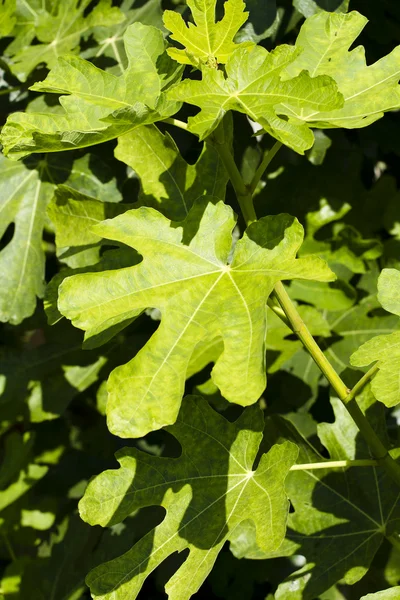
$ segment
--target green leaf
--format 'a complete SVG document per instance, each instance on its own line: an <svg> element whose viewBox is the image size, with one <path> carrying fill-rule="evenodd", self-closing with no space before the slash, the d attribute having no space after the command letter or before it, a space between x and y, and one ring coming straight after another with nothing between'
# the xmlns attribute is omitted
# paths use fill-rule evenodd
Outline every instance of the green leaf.
<svg viewBox="0 0 400 600"><path fill-rule="evenodd" d="M78 52L82 37L90 35L96 26L105 24L113 25L121 22L124 18L123 13L116 7L112 7L112 0L102 0L85 16L85 12L90 4L90 0L54 0L46 5L33 0L18 0L15 16L16 21L13 33L15 37L14 41L8 46L5 53L9 60L9 66L12 73L22 81L26 81L28 76L34 68L43 63L49 68L55 65L60 55Z"/></svg>
<svg viewBox="0 0 400 600"><path fill-rule="evenodd" d="M159 329L132 361L114 370L108 382L109 399L107 404L108 426L113 433L122 437L139 437L150 431L174 422L179 411L189 360L197 344L203 340L220 335L224 341L224 352L213 369L213 379L227 399L244 406L254 403L265 389L265 373L264 364L266 327L265 303L277 280L297 278L330 280L334 275L318 257L295 258L302 241L303 231L296 219L287 215L263 218L248 228L242 239L237 242L231 264L227 265L232 243L231 232L235 223L233 210L221 202L215 204L205 201L194 205L185 222L177 226L150 207L131 210L94 228L95 233L135 248L144 258L143 262L131 268L102 273L84 274L65 279L60 288L59 309L75 326L85 330L87 339L139 314L146 307L157 307L163 315Z"/></svg>
<svg viewBox="0 0 400 600"><path fill-rule="evenodd" d="M16 0L0 0L0 37L4 37L10 34L14 27L16 18L15 17Z"/></svg>
<svg viewBox="0 0 400 600"><path fill-rule="evenodd" d="M247 42L238 45L232 41L234 37L248 17L248 13L244 12L245 4L242 0L227 0L224 4L224 16L219 22L215 23L216 0L188 0L187 4L190 9L195 23L186 24L181 15L175 11L167 10L163 14L164 25L171 33L171 38L182 45L184 49L168 48L168 54L179 63L190 64L199 67L203 65L216 68L219 62L225 64L235 49L241 47L252 46Z"/></svg>
<svg viewBox="0 0 400 600"><path fill-rule="evenodd" d="M351 585L363 578L386 535L391 535L396 528L399 517L398 491L386 474L384 470L376 467L350 467L352 468L291 471L287 479L287 489L294 511L289 516L286 542L272 556L299 554L304 555L307 561L304 567L289 576L279 587L274 597L278 600L313 600L338 581ZM332 460L370 459L370 452L348 412L337 397L331 400L335 416L335 422L318 424L318 435ZM318 451L296 431L294 427L281 417L274 417L267 427L264 437L271 444L283 439L295 442L300 448L298 463L320 462L325 460ZM370 422L381 438L386 444L384 411L367 388L359 399L361 407L368 415ZM233 549L236 555L251 558L267 558L269 555L261 554L254 542L254 534L250 528L243 537L239 527ZM400 456L398 449L393 456Z"/></svg>
<svg viewBox="0 0 400 600"><path fill-rule="evenodd" d="M378 592L365 595L359 600L397 600L400 596L400 586L389 588L389 589Z"/></svg>
<svg viewBox="0 0 400 600"><path fill-rule="evenodd" d="M152 505L162 505L167 513L162 523L143 537L126 554L93 570L86 579L93 598L105 600L135 599L148 575L170 555L188 549L189 555L168 581L166 591L171 599L188 600L199 588L210 571L222 547L242 521L251 519L254 525L258 542L263 549L274 549L280 544L284 536L288 506L284 488L285 478L297 454L296 446L289 442L274 446L268 454L262 456L257 469L252 470L262 435L263 420L261 411L256 407L246 410L235 423L230 423L211 409L201 397L187 397L184 402L176 424L167 430L181 443L182 453L178 459L154 457L132 448L121 449L116 455L121 467L117 470L106 471L91 481L80 504L80 514L85 521L104 526L119 522L139 508Z"/></svg>
<svg viewBox="0 0 400 600"><path fill-rule="evenodd" d="M130 131L139 125L156 121L175 113L180 106L165 99L164 90L179 78L182 70L164 52L165 45L161 30L136 23L128 28L123 38L128 59L128 66L121 76L117 77L99 69L89 62L74 56L59 58L58 63L43 82L34 84L31 89L42 92L62 94L60 101L64 113L14 113L8 120L2 131L2 141L5 153L15 158L20 158L34 152L51 152L80 148L110 140Z"/></svg>
<svg viewBox="0 0 400 600"><path fill-rule="evenodd" d="M116 63L115 66L107 69L110 72L116 75L121 73L128 67L128 61L123 40L123 36L128 26L134 23L139 22L143 25L153 26L163 30L162 21L161 0L149 0L142 4L136 0L123 0L119 7L125 17L122 23L116 25L112 25L104 23L99 23L94 30L94 37L97 42L96 48L90 48L80 54L84 58L92 58L97 61L102 57L110 58Z"/></svg>
<svg viewBox="0 0 400 600"><path fill-rule="evenodd" d="M358 367L365 367L378 360L379 369L372 382L372 389L377 399L384 404L389 407L397 405L400 401L400 385L399 381L400 363L400 332L396 332L389 335L376 336L362 345L357 351L353 353L350 360L352 365Z"/></svg>
<svg viewBox="0 0 400 600"><path fill-rule="evenodd" d="M318 12L327 11L331 12L346 13L348 9L349 4L349 0L293 0L293 5L301 14L307 18L313 15Z"/></svg>
<svg viewBox="0 0 400 600"><path fill-rule="evenodd" d="M360 367L365 367L377 361L379 369L372 382L372 389L377 399L387 406L394 406L400 402L400 385L399 381L400 363L400 332L395 332L390 335L382 335L374 337L362 345L351 357L351 364ZM395 269L384 269L378 278L378 299L385 309L400 316L400 272Z"/></svg>
<svg viewBox="0 0 400 600"><path fill-rule="evenodd" d="M396 317L388 315L375 314L376 309L380 307L375 296L369 296L360 301L358 304L344 311L337 311L327 314L326 318L333 333L333 338L329 344L321 344L328 358L339 372L347 368L354 363L350 359L351 355L363 344L378 334L390 334L399 329L400 323Z"/></svg>
<svg viewBox="0 0 400 600"><path fill-rule="evenodd" d="M138 201L134 207L151 206L157 209L170 219L177 220L184 219L195 201L205 195L211 195L217 198L224 199L228 176L218 153L212 145L206 143L198 160L194 165L189 165L182 157L172 137L168 134L162 134L155 125L147 125L138 128L120 138L114 155L133 169L141 179L141 188Z"/></svg>
<svg viewBox="0 0 400 600"><path fill-rule="evenodd" d="M400 316L400 271L396 269L383 269L378 280L378 300L385 310L394 314Z"/></svg>
<svg viewBox="0 0 400 600"><path fill-rule="evenodd" d="M357 12L353 11L347 14L320 12L306 20L302 27L296 42L296 47L302 50L295 61L287 67L286 72L291 77L298 75L305 69L314 77L320 75L328 75L335 80L344 98L344 106L328 112L308 109L304 105L297 111L293 106L287 109L286 114L290 117L296 118L301 122L306 121L316 127L328 128L333 127L356 128L367 126L383 116L384 112L400 107L400 90L398 83L400 76L399 66L400 54L400 45L388 55L368 67L366 63L364 47L358 46L349 52L350 48L367 23L367 19Z"/></svg>
<svg viewBox="0 0 400 600"><path fill-rule="evenodd" d="M0 270L2 277L0 292L0 321L17 324L34 312L36 305L36 297L42 297L44 292L44 272L45 256L42 246L42 235L45 218L45 211L53 190L53 186L41 180L39 171L22 163L16 164L0 155L0 162L2 174L0 184L0 238L5 234L10 226L14 224L15 229L10 240L5 239L5 244L0 251Z"/></svg>
<svg viewBox="0 0 400 600"><path fill-rule="evenodd" d="M333 109L341 106L343 101L333 80L324 76L311 78L305 71L292 79L282 80L281 75L286 67L295 59L299 51L287 45L282 45L270 52L257 45L249 51L245 49L237 49L226 62L226 78L222 71L204 68L201 82L187 79L170 90L169 98L194 104L202 109L198 115L189 119L189 129L203 139L215 129L228 110L235 110L246 114L274 137L301 153L312 146L314 139L313 135L307 124L298 120L292 121L291 117L283 119L279 115L288 113L286 106L293 107L294 112L298 110L308 112Z"/></svg>
<svg viewBox="0 0 400 600"><path fill-rule="evenodd" d="M91 228L105 219L114 217L124 212L130 205L107 202L101 202L85 194L78 192L66 185L59 185L52 200L49 204L47 212L55 228L55 237L57 249L57 256L72 267L81 267L97 263L100 258L101 237L92 232Z"/></svg>

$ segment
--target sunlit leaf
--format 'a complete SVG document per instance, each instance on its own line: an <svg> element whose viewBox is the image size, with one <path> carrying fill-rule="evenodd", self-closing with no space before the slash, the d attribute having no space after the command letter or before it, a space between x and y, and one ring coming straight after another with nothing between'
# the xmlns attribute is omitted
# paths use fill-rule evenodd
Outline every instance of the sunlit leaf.
<svg viewBox="0 0 400 600"><path fill-rule="evenodd" d="M169 98L194 104L202 109L199 114L189 119L189 129L203 139L215 129L228 110L235 110L246 114L274 137L301 153L312 146L314 139L313 134L306 123L280 118L281 114L287 114L287 106L307 112L333 109L342 105L343 99L332 79L324 76L311 78L307 72L303 72L292 79L282 80L281 75L289 64L295 60L299 50L282 44L270 53L259 45L248 51L244 49L235 50L226 63L226 77L222 71L213 69L203 69L202 81L185 80L169 92Z"/></svg>
<svg viewBox="0 0 400 600"><path fill-rule="evenodd" d="M177 423L168 429L181 443L182 453L178 459L154 457L132 448L125 448L117 453L120 469L104 472L90 483L80 504L80 514L85 521L104 526L122 521L133 511L145 506L162 505L166 511L165 519L122 556L93 570L87 579L93 598L119 600L127 597L134 600L148 575L167 557L177 551L190 550L186 559L168 581L166 588L169 597L184 600L189 599L199 588L210 571L222 547L242 521L251 519L254 524L258 543L264 550L277 548L284 536L288 505L284 488L284 482L289 469L296 459L297 451L295 444L287 443L276 445L262 458L254 471L254 463L262 435L263 420L261 411L256 407L247 409L235 423L230 423L211 409L202 398L189 397L184 400Z"/></svg>
<svg viewBox="0 0 400 600"><path fill-rule="evenodd" d="M194 23L186 24L181 15L177 11L165 10L163 17L165 27L171 32L171 38L182 45L185 49L172 48L168 49L168 54L177 61L184 64L191 64L195 66L206 65L214 68L220 63L225 63L237 47L252 45L248 43L237 44L233 42L233 38L248 17L248 13L244 11L245 7L243 0L227 0L224 4L224 16L219 22L215 23L216 0L188 0L188 5L191 11Z"/></svg>
<svg viewBox="0 0 400 600"><path fill-rule="evenodd" d="M296 47L302 50L297 59L287 67L287 74L292 77L306 70L314 77L327 74L335 80L344 98L344 105L330 112L309 110L304 106L299 111L292 107L287 107L286 114L299 120L313 123L315 127L327 128L332 127L357 128L367 126L383 116L384 112L400 107L400 88L398 84L400 77L399 65L400 45L389 54L370 66L366 66L365 51L362 45L348 51L367 23L367 19L355 10L347 14L320 12L306 20L302 27L296 42Z"/></svg>
<svg viewBox="0 0 400 600"><path fill-rule="evenodd" d="M130 131L139 125L163 119L176 112L180 106L175 102L166 101L163 91L181 76L181 68L164 53L165 45L161 31L155 28L135 23L129 27L124 35L125 48L128 59L128 66L121 76L117 77L96 67L91 63L78 57L70 56L60 58L45 80L31 87L36 91L61 94L60 103L64 109L63 113L14 113L8 120L2 132L4 151L14 158L20 158L34 152L51 152L85 147L112 139Z"/></svg>
<svg viewBox="0 0 400 600"><path fill-rule="evenodd" d="M59 309L75 326L85 330L87 339L138 315L145 307L157 307L162 313L161 325L151 339L132 361L114 370L109 380L108 425L112 432L123 437L139 437L152 430L175 421L182 397L189 360L197 344L207 337L223 336L224 352L214 367L212 374L214 381L228 400L245 406L254 403L259 398L265 386L264 360L266 327L265 303L277 280L297 278L330 280L333 276L325 263L316 257L294 258L302 240L302 228L296 220L287 215L265 218L250 226L242 239L237 242L231 264L227 264L232 242L231 232L235 223L233 210L221 202L214 204L206 201L194 205L186 220L178 227L150 207L133 210L94 227L95 233L135 248L145 258L138 266L109 272L78 275L64 280L60 290Z"/></svg>

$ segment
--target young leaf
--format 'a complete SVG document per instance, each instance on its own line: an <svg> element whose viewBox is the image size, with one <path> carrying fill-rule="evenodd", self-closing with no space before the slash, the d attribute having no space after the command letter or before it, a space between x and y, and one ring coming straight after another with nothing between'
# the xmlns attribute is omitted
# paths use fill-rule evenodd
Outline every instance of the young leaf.
<svg viewBox="0 0 400 600"><path fill-rule="evenodd" d="M115 153L116 158L122 161L135 170L141 180L141 188L138 201L134 207L151 206L157 209L172 220L183 220L187 215L195 200L207 194L220 199L225 199L225 192L228 176L217 151L212 145L206 143L198 160L194 165L189 165L182 157L172 137L168 133L163 135L155 125L147 125L138 128L131 132L119 138Z"/></svg>
<svg viewBox="0 0 400 600"><path fill-rule="evenodd" d="M290 46L280 45L272 53L257 45L249 51L242 49L236 50L226 62L226 78L222 71L213 69L203 69L202 81L185 80L170 90L168 97L198 106L202 109L199 114L189 119L189 129L203 139L215 130L228 110L236 110L246 114L277 139L301 153L312 146L314 139L313 135L307 124L298 120L284 119L279 116L288 113L287 107L293 107L294 113L298 110L308 112L328 111L342 106L343 100L334 81L330 78L325 76L311 78L306 71L291 79L282 80L281 75L284 70L297 56L298 50Z"/></svg>
<svg viewBox="0 0 400 600"><path fill-rule="evenodd" d="M75 326L85 330L87 339L139 314L145 307L157 307L162 313L161 325L146 345L131 362L114 370L109 380L108 425L113 433L122 437L139 437L150 431L174 422L179 411L189 360L197 344L207 337L221 335L224 341L224 351L212 371L214 381L228 400L244 406L254 403L265 389L265 336L266 332L265 303L277 280L297 278L330 280L334 277L324 261L316 257L295 258L302 241L303 229L296 219L287 215L266 217L251 225L236 246L231 265L227 264L232 242L231 232L235 223L233 209L221 202L214 204L206 200L194 205L186 220L179 227L151 208L132 210L96 226L93 233L124 243L136 249L144 258L143 262L131 268L102 273L84 274L65 279L60 288L59 309Z"/></svg>
<svg viewBox="0 0 400 600"><path fill-rule="evenodd" d="M166 558L175 552L189 551L187 558L170 579L166 587L170 600L187 600L197 591L210 571L222 547L242 521L251 519L254 524L257 541L262 549L271 550L278 547L284 537L288 506L284 486L286 476L297 455L296 446L290 442L275 446L261 459L257 469L252 470L262 435L263 420L261 411L255 407L245 410L236 423L230 423L217 413L200 397L188 397L184 401L176 424L167 430L181 443L182 455L176 459L155 457L131 448L121 449L116 456L121 468L103 472L90 483L80 504L80 513L83 519L93 525L107 526L122 521L133 511L145 506L160 505L166 509L166 515L162 523L136 543L126 554L93 570L86 579L94 599L110 600L135 599L148 575Z"/></svg>
<svg viewBox="0 0 400 600"><path fill-rule="evenodd" d="M168 48L168 54L179 63L190 64L198 67L204 65L215 68L220 63L225 63L236 48L241 47L252 46L248 43L237 44L232 41L234 37L248 17L248 13L244 12L245 4L242 0L227 0L224 4L224 16L219 22L215 23L216 0L188 0L187 4L191 11L195 24L186 24L182 17L177 11L165 10L163 17L165 27L171 32L171 38L183 45L184 49Z"/></svg>
<svg viewBox="0 0 400 600"><path fill-rule="evenodd" d="M335 80L344 98L344 105L328 112L309 109L303 105L299 110L294 107L284 106L287 116L312 123L314 127L329 128L335 127L354 128L365 127L383 116L384 112L400 107L400 88L398 84L400 77L399 61L400 57L400 46L396 47L390 54L370 66L366 64L364 47L358 46L349 52L350 48L367 23L367 19L355 10L347 14L320 12L306 20L302 27L296 42L296 47L302 50L294 62L287 67L286 72L292 78L306 69L312 78L319 75L328 75Z"/></svg>
<svg viewBox="0 0 400 600"><path fill-rule="evenodd" d="M161 30L135 23L128 28L124 36L125 49L128 59L128 67L119 78L99 69L89 62L74 56L60 58L56 66L43 82L34 84L31 89L42 92L61 94L60 103L64 109L64 113L15 113L10 116L2 132L4 152L14 158L20 158L34 152L50 152L80 148L110 140L123 134L144 123L151 123L175 113L179 107L176 102L171 102L165 99L164 91L180 77L182 69L164 53L165 45Z"/></svg>
<svg viewBox="0 0 400 600"><path fill-rule="evenodd" d="M60 55L78 52L82 36L89 36L96 26L106 24L112 26L124 20L124 14L116 7L112 7L112 0L101 0L88 15L84 14L90 4L90 0L52 0L51 5L40 4L34 0L26 0L22 2L18 1L15 16L16 21L13 33L16 37L7 48L5 53L9 60L9 66L12 73L24 82L33 69L43 62L50 68L55 65Z"/></svg>

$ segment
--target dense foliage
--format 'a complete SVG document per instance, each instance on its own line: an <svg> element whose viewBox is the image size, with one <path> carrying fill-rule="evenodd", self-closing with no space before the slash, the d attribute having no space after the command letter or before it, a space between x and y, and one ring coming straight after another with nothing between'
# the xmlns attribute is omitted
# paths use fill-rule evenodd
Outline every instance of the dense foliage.
<svg viewBox="0 0 400 600"><path fill-rule="evenodd" d="M400 600L400 8L396 0L365 3L360 0L186 0L97 0L0 0L2 143L0 187L0 600L106 600L218 598L229 600Z"/></svg>

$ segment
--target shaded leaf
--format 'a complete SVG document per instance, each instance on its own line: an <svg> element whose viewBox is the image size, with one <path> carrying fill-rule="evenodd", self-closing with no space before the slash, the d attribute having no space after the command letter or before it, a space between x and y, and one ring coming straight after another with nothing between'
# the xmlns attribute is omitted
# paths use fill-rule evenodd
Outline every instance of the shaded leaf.
<svg viewBox="0 0 400 600"><path fill-rule="evenodd" d="M265 387L264 355L266 327L265 303L277 280L296 278L331 280L332 274L325 263L316 257L294 259L302 241L302 228L294 218L287 215L263 218L248 228L242 239L237 242L231 264L227 265L232 243L231 232L235 223L233 210L221 202L215 204L205 201L194 205L186 220L178 227L152 208L139 208L94 227L95 233L134 247L145 259L138 266L102 273L84 274L65 279L60 288L59 309L75 326L85 330L87 339L138 315L146 307L157 307L163 315L159 329L132 361L114 370L109 380L108 425L112 432L123 437L139 437L152 430L174 422L178 413L190 357L199 341L221 335L224 341L224 352L214 367L212 374L214 381L228 400L245 406L256 402Z"/></svg>
<svg viewBox="0 0 400 600"><path fill-rule="evenodd" d="M307 18L313 15L318 12L324 11L335 12L347 12L349 4L349 0L293 0L293 5L303 16Z"/></svg>
<svg viewBox="0 0 400 600"><path fill-rule="evenodd" d="M16 164L0 155L0 162L2 173L0 184L0 239L6 233L9 227L15 226L11 239L4 238L5 244L0 251L0 321L17 324L34 312L36 305L36 298L44 295L44 272L45 256L42 246L42 235L45 219L45 212L47 204L51 197L53 186L41 180L40 172L34 168L29 168L23 163Z"/></svg>
<svg viewBox="0 0 400 600"><path fill-rule="evenodd" d="M119 8L126 18L121 23L114 25L103 23L99 23L94 30L94 37L97 42L96 46L80 53L82 57L98 61L100 57L112 58L116 62L116 66L106 69L116 75L124 71L128 65L128 60L123 41L124 34L128 26L134 23L139 22L144 25L153 26L163 30L162 19L161 0L149 0L142 4L136 0L122 0ZM135 9L135 4L138 5Z"/></svg>
<svg viewBox="0 0 400 600"><path fill-rule="evenodd" d="M224 199L228 176L218 153L212 145L206 143L198 160L194 165L189 165L182 157L172 137L168 134L162 134L155 125L147 125L138 128L131 132L119 138L115 153L116 158L122 161L134 169L141 179L141 188L138 201L134 207L151 206L157 209L170 219L177 220L184 219L195 201L202 196L211 195L217 198Z"/></svg>
<svg viewBox="0 0 400 600"><path fill-rule="evenodd" d="M166 515L162 523L136 543L130 551L120 557L93 570L87 579L93 598L111 599L136 598L146 578L163 560L176 551L189 550L187 558L170 579L166 587L169 597L182 600L190 598L199 588L210 571L222 547L240 523L250 517L255 527L258 543L264 549L277 547L283 538L288 506L284 489L286 475L297 454L296 446L290 443L274 446L267 455L263 455L255 472L253 467L261 437L263 422L261 411L255 407L245 411L235 423L230 423L213 411L201 397L187 397L184 402L176 424L168 429L182 445L182 455L176 459L154 457L131 448L123 449L116 454L121 467L101 474L90 483L80 504L81 517L91 524L108 525L119 522L140 507L159 504L165 508Z"/></svg>
<svg viewBox="0 0 400 600"><path fill-rule="evenodd" d="M12 73L22 81L26 81L27 77L36 66L44 63L50 68L55 65L60 55L78 52L82 37L91 34L95 27L106 23L113 25L121 22L125 17L117 7L112 7L112 0L101 0L87 15L85 12L90 4L90 0L54 0L46 5L33 0L17 0L15 16L16 21L13 33L15 38L7 48L5 53L9 60L9 66Z"/></svg>
<svg viewBox="0 0 400 600"><path fill-rule="evenodd" d="M303 554L307 560L304 567L292 574L279 587L275 597L280 600L313 600L338 581L351 585L362 578L368 569L374 556L386 535L391 535L396 528L399 517L399 493L397 488L391 484L384 470L376 467L353 467L345 469L327 469L292 471L287 478L288 495L295 510L289 515L287 539L275 555ZM332 398L332 405L335 415L335 423L323 423L318 425L319 438L328 451L332 460L348 460L370 458L369 449L359 435L358 429L338 398ZM266 430L265 439L271 443L288 438L300 446L298 462L303 464L323 461L321 454L286 421L279 417L275 417ZM359 398L362 409L366 411L371 424L384 440L385 423L382 406L377 404L368 387ZM233 547L235 555L259 558L267 557L261 554L254 543L254 534L250 528L241 536L238 528L238 537ZM394 450L394 457L400 453Z"/></svg>

